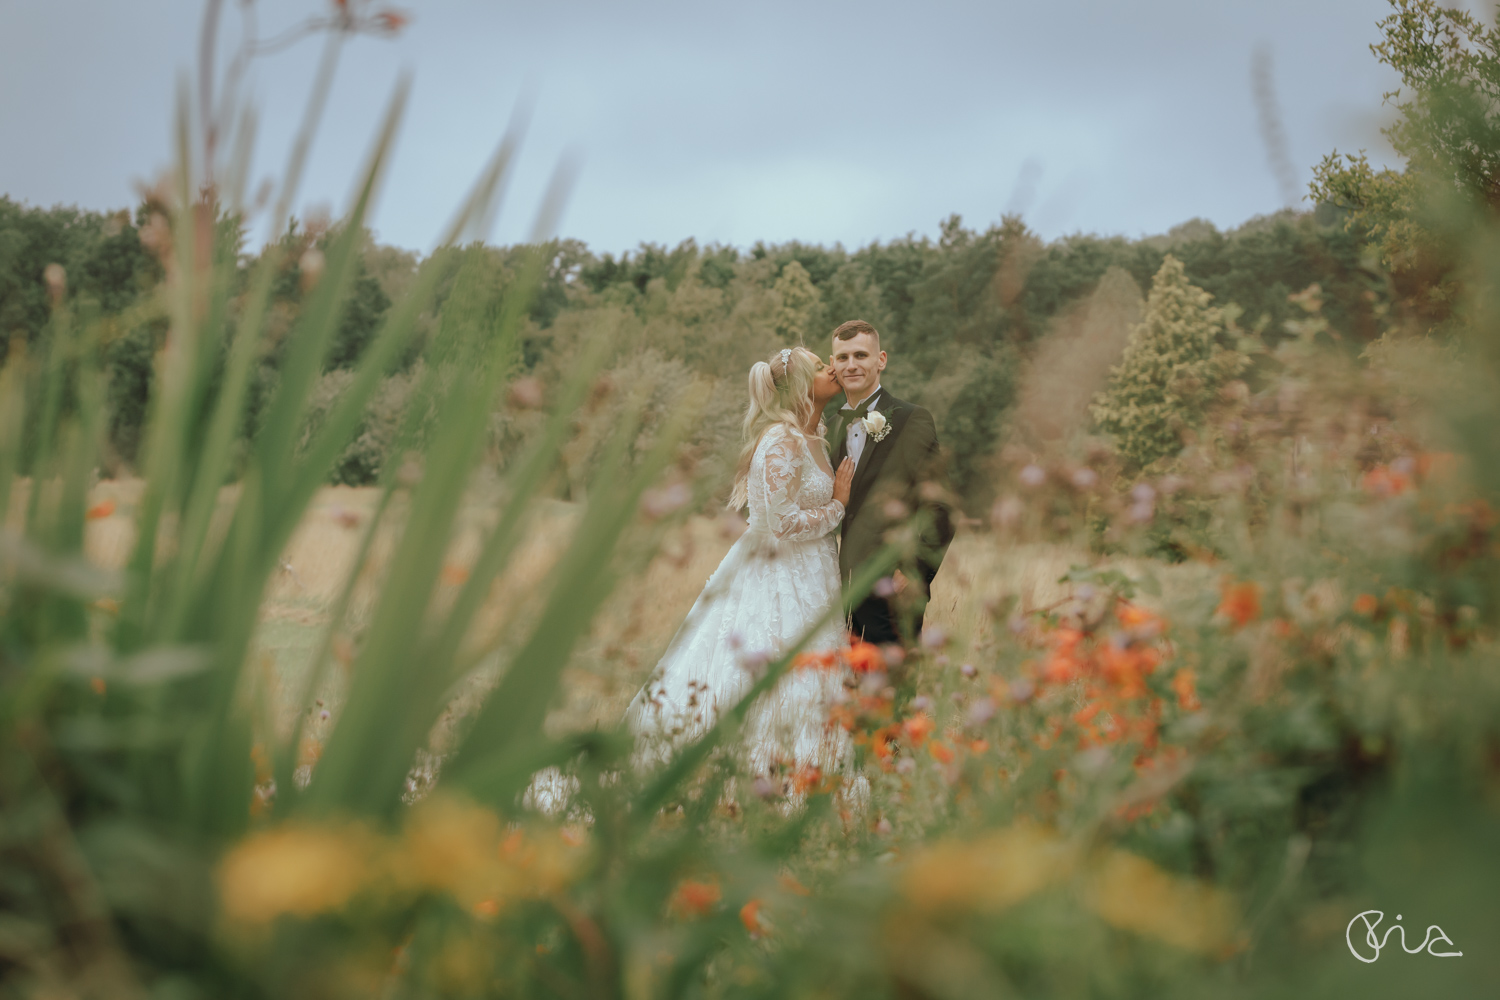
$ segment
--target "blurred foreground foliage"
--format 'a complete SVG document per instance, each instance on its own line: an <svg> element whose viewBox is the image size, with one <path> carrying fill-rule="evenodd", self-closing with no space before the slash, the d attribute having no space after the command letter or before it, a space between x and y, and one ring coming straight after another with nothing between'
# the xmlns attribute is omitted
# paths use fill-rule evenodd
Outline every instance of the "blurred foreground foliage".
<svg viewBox="0 0 1500 1000"><path fill-rule="evenodd" d="M1243 376L1192 396L1177 452L1136 459L1043 428L1047 371L1017 386L1035 433L988 459L994 508L968 542L997 552L1058 540L1085 554L1044 605L994 579L971 580L968 613L912 650L854 647L832 662L788 654L767 669L751 698L788 669L841 669L847 694L830 712L859 750L852 773L742 773L735 738L745 705L661 770L636 770L630 735L611 729L555 734L542 721L600 606L707 490L711 450L693 437L719 417L689 337L655 355L631 338L685 328L651 319L691 306L725 321L715 357L762 350L733 318L749 299L722 291L758 280L771 337L817 328L815 289L886 310L914 372L997 331L1024 344L1026 303L1061 295L1044 261L1089 256L1101 289L1145 282L1164 262L1141 244L1080 241L1042 248L1009 223L986 235L948 226L938 250L914 240L834 260L808 249L656 252L563 265L565 246L543 241L501 252L458 243L488 210L515 143L503 143L433 258L389 286L362 227L405 100L398 90L348 217L312 236L297 230L248 262L218 221L236 213L194 183L184 120L179 171L152 203L148 259L128 267L152 294L136 315L154 337L135 377L152 387L139 431L145 491L131 513L133 553L122 573L99 570L83 554L91 524L110 515L88 493L111 448L114 314L69 291L69 267L40 274L40 328L14 343L0 381L0 989L6 996L239 997L1078 996L1478 995L1496 980L1500 826L1500 457L1494 431L1500 397L1500 227L1486 202L1440 187L1413 204L1466 276L1443 340L1390 315L1378 339L1362 328L1369 300L1324 288L1278 290L1270 325L1229 345L1247 356ZM379 498L309 673L288 696L253 651L267 581L314 495L368 435ZM579 502L563 554L533 589L536 610L487 632L476 614L543 503L559 495ZM1373 966L1349 954L1345 928L1364 910L1443 929L1462 959L1387 950ZM482 488L500 498L462 574L447 564L460 498ZM1108 342L1130 309L1096 299L1055 330L1070 343ZM380 529L393 538L366 622L348 614ZM313 739L303 708L326 681L346 692L325 739ZM488 693L454 718L455 694L481 674ZM942 312L968 290L989 303L975 313ZM532 775L559 767L552 797L539 795ZM1173 252L1202 288L1187 242ZM1088 393L1057 400L1081 414ZM946 338L923 347L922 322Z"/></svg>

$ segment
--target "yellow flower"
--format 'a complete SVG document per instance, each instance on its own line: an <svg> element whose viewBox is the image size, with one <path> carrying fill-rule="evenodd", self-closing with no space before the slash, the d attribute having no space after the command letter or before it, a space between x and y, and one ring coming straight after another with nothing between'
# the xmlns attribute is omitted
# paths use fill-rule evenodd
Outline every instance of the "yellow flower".
<svg viewBox="0 0 1500 1000"><path fill-rule="evenodd" d="M413 810L402 836L397 872L415 888L449 893L464 907L493 917L515 899L549 894L562 890L571 882L585 854L587 839L578 830L548 831L549 835L529 835L517 829L505 835L498 815L461 797L439 793L429 797Z"/></svg>
<svg viewBox="0 0 1500 1000"><path fill-rule="evenodd" d="M941 842L919 853L906 869L900 883L903 896L916 910L931 914L972 911L996 912L1010 907L1065 876L1074 865L1075 851L1054 833L1024 821L971 842Z"/></svg>
<svg viewBox="0 0 1500 1000"><path fill-rule="evenodd" d="M429 797L413 810L404 832L400 870L422 888L449 892L467 907L508 894L510 888L509 867L500 861L501 823L495 814L472 803L450 795L436 794Z"/></svg>
<svg viewBox="0 0 1500 1000"><path fill-rule="evenodd" d="M244 924L265 924L282 915L309 916L340 908L363 887L376 853L376 842L364 829L354 826L332 827L287 826L257 833L236 845L219 864L217 879L223 912L233 922Z"/></svg>
<svg viewBox="0 0 1500 1000"><path fill-rule="evenodd" d="M1189 950L1218 955L1234 950L1236 940L1237 913L1232 896L1208 884L1168 874L1146 859L1121 850L1110 851L1091 877L1085 899L1092 910L1109 924Z"/></svg>

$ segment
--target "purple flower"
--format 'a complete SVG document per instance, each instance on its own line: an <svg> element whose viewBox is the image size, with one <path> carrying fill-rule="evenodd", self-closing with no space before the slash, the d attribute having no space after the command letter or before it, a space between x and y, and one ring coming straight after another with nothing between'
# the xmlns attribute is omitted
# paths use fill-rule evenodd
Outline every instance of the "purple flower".
<svg viewBox="0 0 1500 1000"><path fill-rule="evenodd" d="M1010 527L1018 521L1024 510L1024 505L1017 497L1008 495L995 503L991 510L990 517L993 526L1001 529Z"/></svg>
<svg viewBox="0 0 1500 1000"><path fill-rule="evenodd" d="M641 507L649 518L658 519L688 504L692 498L692 489L685 483L678 482L659 489L648 490L642 495Z"/></svg>
<svg viewBox="0 0 1500 1000"><path fill-rule="evenodd" d="M1023 484L1029 487L1037 487L1046 481L1046 473L1040 466L1033 463L1026 466L1021 470L1018 477Z"/></svg>
<svg viewBox="0 0 1500 1000"><path fill-rule="evenodd" d="M960 668L961 674L966 678L972 679L976 676L977 670L972 663L964 663Z"/></svg>
<svg viewBox="0 0 1500 1000"><path fill-rule="evenodd" d="M740 653L737 658L739 666L757 680L763 676L771 658L769 651L763 650L754 650Z"/></svg>
<svg viewBox="0 0 1500 1000"><path fill-rule="evenodd" d="M1009 694L1011 699L1019 704L1029 701L1035 692L1035 687L1029 680L1021 679L1012 682L1009 686Z"/></svg>
<svg viewBox="0 0 1500 1000"><path fill-rule="evenodd" d="M973 727L978 727L982 726L993 718L997 710L997 706L992 698L984 697L975 701L969 710L967 718L968 724Z"/></svg>

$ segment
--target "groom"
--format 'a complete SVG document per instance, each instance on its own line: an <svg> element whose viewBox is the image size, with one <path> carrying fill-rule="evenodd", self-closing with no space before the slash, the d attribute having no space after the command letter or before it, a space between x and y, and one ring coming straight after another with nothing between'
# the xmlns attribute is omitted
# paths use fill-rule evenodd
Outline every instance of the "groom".
<svg viewBox="0 0 1500 1000"><path fill-rule="evenodd" d="M903 641L896 605L890 598L912 588L914 616L908 641L920 631L929 588L953 534L951 510L944 500L934 419L928 410L896 398L880 385L880 376L888 360L875 327L865 321L854 320L841 324L833 333L831 364L847 398L829 439L835 469L847 455L857 464L841 529L840 574L846 587L857 570L883 547L886 533L912 517L918 529L917 548L890 580L852 609L852 632L866 641L879 644Z"/></svg>

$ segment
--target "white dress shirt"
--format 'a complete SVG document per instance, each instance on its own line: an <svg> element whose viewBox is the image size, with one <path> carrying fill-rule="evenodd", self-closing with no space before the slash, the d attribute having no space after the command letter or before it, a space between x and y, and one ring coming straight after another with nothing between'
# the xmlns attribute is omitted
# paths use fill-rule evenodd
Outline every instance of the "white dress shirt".
<svg viewBox="0 0 1500 1000"><path fill-rule="evenodd" d="M861 458L868 436L868 432L862 420L851 422L846 431L846 455L852 459L856 468ZM868 399L869 406L865 413L873 412L882 388L878 385ZM846 404L840 410L844 411L855 410L857 407Z"/></svg>

